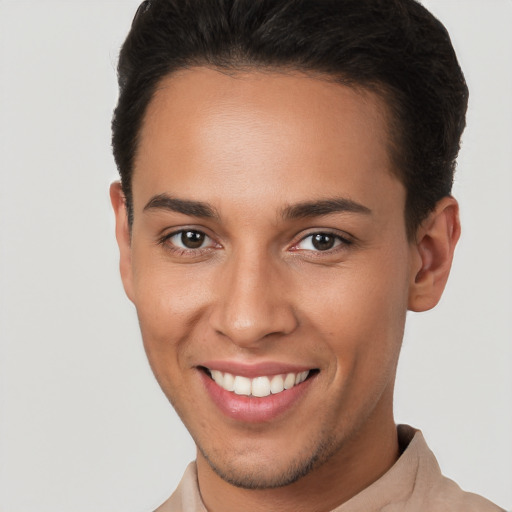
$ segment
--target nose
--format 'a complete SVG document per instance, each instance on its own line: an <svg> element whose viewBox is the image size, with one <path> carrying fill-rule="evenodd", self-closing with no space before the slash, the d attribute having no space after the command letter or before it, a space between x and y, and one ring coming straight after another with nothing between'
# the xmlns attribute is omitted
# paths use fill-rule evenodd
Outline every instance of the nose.
<svg viewBox="0 0 512 512"><path fill-rule="evenodd" d="M245 348L257 348L262 346L263 340L273 339L277 336L289 334L295 330L298 324L294 308L287 298L292 295L283 271L269 256L245 253L232 258L224 266L217 283L216 300L210 315L210 325L218 334L228 337L233 343Z"/></svg>

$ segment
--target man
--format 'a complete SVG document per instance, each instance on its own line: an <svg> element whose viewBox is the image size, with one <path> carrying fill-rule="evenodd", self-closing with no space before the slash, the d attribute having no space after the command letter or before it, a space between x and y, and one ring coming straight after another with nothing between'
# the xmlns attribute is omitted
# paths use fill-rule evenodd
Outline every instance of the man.
<svg viewBox="0 0 512 512"><path fill-rule="evenodd" d="M122 180L111 187L124 288L137 309L145 348L155 376L197 444L197 461L190 465L178 489L158 511L357 511L361 510L496 511L500 509L481 497L463 492L442 475L420 432L406 426L396 427L393 417L393 388L407 310L424 311L435 306L443 292L460 232L457 201L449 194L467 106L467 89L445 28L414 0L157 0L142 3L121 53L119 65L120 98L113 120L113 149Z"/></svg>

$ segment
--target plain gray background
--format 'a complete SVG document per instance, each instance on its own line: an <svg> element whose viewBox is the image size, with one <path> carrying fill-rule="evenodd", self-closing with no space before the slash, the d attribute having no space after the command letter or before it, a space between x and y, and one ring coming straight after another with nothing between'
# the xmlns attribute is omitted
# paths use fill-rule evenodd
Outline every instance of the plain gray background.
<svg viewBox="0 0 512 512"><path fill-rule="evenodd" d="M138 512L151 510L171 494L189 460L194 457L193 444L154 381L144 356L134 309L125 297L119 278L113 219L108 198L108 184L117 177L110 151L110 118L116 99L115 65L118 52L139 1L129 0L0 0L0 511L5 512ZM409 316L397 385L396 418L422 429L444 472L466 489L481 493L507 508L512 508L512 41L512 2L508 0L432 0L424 2L449 28L470 88L471 103L454 193L460 199L463 233L450 282L440 305L431 312Z"/></svg>

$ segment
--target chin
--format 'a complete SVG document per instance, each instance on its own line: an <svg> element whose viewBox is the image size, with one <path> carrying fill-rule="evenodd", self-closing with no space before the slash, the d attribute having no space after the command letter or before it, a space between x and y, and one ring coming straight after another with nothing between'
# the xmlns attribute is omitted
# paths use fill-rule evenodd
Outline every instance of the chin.
<svg viewBox="0 0 512 512"><path fill-rule="evenodd" d="M256 454L250 456L250 449L238 459L231 453L225 451L223 456L217 453L211 456L199 447L202 455L212 469L221 479L234 486L245 489L258 490L271 489L283 487L293 484L310 473L330 459L338 450L333 440L329 440L307 451L302 447L302 451L286 462L279 454L274 453L271 457L263 459ZM231 458L226 459L226 452Z"/></svg>

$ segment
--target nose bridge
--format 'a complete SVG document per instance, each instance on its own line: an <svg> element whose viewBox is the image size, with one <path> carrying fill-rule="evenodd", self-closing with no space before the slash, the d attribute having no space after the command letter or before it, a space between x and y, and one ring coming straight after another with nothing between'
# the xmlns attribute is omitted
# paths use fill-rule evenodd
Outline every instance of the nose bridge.
<svg viewBox="0 0 512 512"><path fill-rule="evenodd" d="M270 334L287 334L295 328L296 322L292 306L288 301L283 274L278 262L267 253L260 248L252 248L247 247L233 252L226 261L218 287L217 299L212 316L212 325L216 331L228 337L236 344L247 346L259 343L262 339Z"/></svg>

